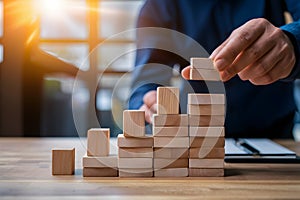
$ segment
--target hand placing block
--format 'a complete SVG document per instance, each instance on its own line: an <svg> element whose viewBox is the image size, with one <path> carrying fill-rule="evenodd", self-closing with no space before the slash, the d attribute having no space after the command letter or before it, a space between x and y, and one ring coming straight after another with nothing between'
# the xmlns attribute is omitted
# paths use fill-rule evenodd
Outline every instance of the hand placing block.
<svg viewBox="0 0 300 200"><path fill-rule="evenodd" d="M213 61L209 58L191 58L190 60L191 66L192 68L203 69L208 69L212 70L217 69L214 66L214 65Z"/></svg>
<svg viewBox="0 0 300 200"><path fill-rule="evenodd" d="M212 81L220 81L220 75L218 71L217 70L201 69L191 68L190 71L190 80L195 80Z"/></svg>
<svg viewBox="0 0 300 200"><path fill-rule="evenodd" d="M145 111L137 110L125 110L123 113L123 128L124 136L127 137L144 137L145 135Z"/></svg>
<svg viewBox="0 0 300 200"><path fill-rule="evenodd" d="M110 129L104 128L96 128L88 130L87 137L87 155L90 156L107 156L109 155L110 145Z"/></svg>
<svg viewBox="0 0 300 200"><path fill-rule="evenodd" d="M52 149L52 175L70 175L74 174L75 168L75 148L69 149L62 149L54 148L56 149Z"/></svg>
<svg viewBox="0 0 300 200"><path fill-rule="evenodd" d="M157 90L157 113L158 115L173 114L179 114L179 88L171 87L158 87Z"/></svg>

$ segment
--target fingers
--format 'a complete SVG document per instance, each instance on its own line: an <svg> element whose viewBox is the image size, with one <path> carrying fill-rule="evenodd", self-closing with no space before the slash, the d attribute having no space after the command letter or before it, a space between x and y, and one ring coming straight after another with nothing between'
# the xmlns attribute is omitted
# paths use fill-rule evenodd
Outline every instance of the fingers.
<svg viewBox="0 0 300 200"><path fill-rule="evenodd" d="M144 104L138 109L141 110L145 111L145 118L146 122L150 123L151 125L152 123L152 116L154 113Z"/></svg>
<svg viewBox="0 0 300 200"><path fill-rule="evenodd" d="M144 95L143 100L144 104L149 108L151 108L155 103L156 105L157 99L157 92L154 90L148 92ZM153 108L155 112L157 110L153 107L152 110Z"/></svg>
<svg viewBox="0 0 300 200"><path fill-rule="evenodd" d="M190 71L191 67L189 66L185 67L182 71L181 74L184 79L189 80L190 78Z"/></svg>

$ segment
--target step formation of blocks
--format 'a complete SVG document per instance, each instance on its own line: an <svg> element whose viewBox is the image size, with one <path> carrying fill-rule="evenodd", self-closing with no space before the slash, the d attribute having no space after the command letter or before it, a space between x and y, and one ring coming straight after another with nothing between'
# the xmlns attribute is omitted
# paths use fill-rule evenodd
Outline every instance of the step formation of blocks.
<svg viewBox="0 0 300 200"><path fill-rule="evenodd" d="M188 122L188 115L184 114L179 114L179 89L172 87L157 87L157 100L158 112L153 117L153 132L152 130L154 141L154 156L153 160L154 176L157 177L184 177L188 176L188 149L189 145Z"/></svg>

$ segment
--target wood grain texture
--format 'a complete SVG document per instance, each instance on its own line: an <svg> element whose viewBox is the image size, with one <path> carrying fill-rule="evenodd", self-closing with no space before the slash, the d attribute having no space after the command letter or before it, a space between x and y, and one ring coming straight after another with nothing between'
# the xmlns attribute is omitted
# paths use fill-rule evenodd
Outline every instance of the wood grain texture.
<svg viewBox="0 0 300 200"><path fill-rule="evenodd" d="M153 159L151 158L119 158L118 161L118 166L121 170L121 168L132 169L148 169L153 167Z"/></svg>
<svg viewBox="0 0 300 200"><path fill-rule="evenodd" d="M189 126L220 126L224 126L225 120L225 116L223 115L200 115L202 116L196 115L189 115Z"/></svg>
<svg viewBox="0 0 300 200"><path fill-rule="evenodd" d="M193 94L188 94L188 104L197 105L202 105L219 104L224 105L225 103L225 95L223 94L197 94L191 93Z"/></svg>
<svg viewBox="0 0 300 200"><path fill-rule="evenodd" d="M153 177L153 169L151 168L147 169L120 169L119 172L119 177L136 177L140 178Z"/></svg>
<svg viewBox="0 0 300 200"><path fill-rule="evenodd" d="M225 113L225 106L223 105L215 104L213 105L188 105L188 114L191 115L223 115L224 117Z"/></svg>
<svg viewBox="0 0 300 200"><path fill-rule="evenodd" d="M153 117L153 126L159 127L176 126L188 126L188 115L186 114L180 114L160 115L154 114Z"/></svg>
<svg viewBox="0 0 300 200"><path fill-rule="evenodd" d="M223 127L214 127L210 126L212 127L189 127L189 136L192 137L225 137L225 128Z"/></svg>
<svg viewBox="0 0 300 200"><path fill-rule="evenodd" d="M203 147L201 148L190 148L189 151L189 158L223 158L224 160L225 154L225 148L207 148Z"/></svg>
<svg viewBox="0 0 300 200"><path fill-rule="evenodd" d="M212 137L206 137L208 138L200 137L190 137L190 147L193 148L193 147L196 148L204 147L211 148L223 148L225 145L225 138L223 137L216 138Z"/></svg>
<svg viewBox="0 0 300 200"><path fill-rule="evenodd" d="M52 175L70 175L74 174L75 166L75 148L69 148L71 149L65 148L56 148L52 149Z"/></svg>
<svg viewBox="0 0 300 200"><path fill-rule="evenodd" d="M146 136L142 138L133 138L129 137L125 138L123 134L119 134L117 139L117 143L118 147L129 147L133 148L135 147L139 148L140 147L144 148L151 147L152 149L153 145L153 137L151 136Z"/></svg>
<svg viewBox="0 0 300 200"><path fill-rule="evenodd" d="M216 70L203 69L195 68L191 68L190 71L190 80L195 80L212 81L220 81L220 75L218 71Z"/></svg>
<svg viewBox="0 0 300 200"><path fill-rule="evenodd" d="M122 147L118 148L118 155L119 157L128 158L153 158L153 148L127 148Z"/></svg>
<svg viewBox="0 0 300 200"><path fill-rule="evenodd" d="M145 135L145 111L137 110L124 110L123 113L123 133L125 137L144 137Z"/></svg>
<svg viewBox="0 0 300 200"><path fill-rule="evenodd" d="M213 61L209 58L199 58L195 57L190 59L191 67L193 68L208 69L213 70L215 69Z"/></svg>
<svg viewBox="0 0 300 200"><path fill-rule="evenodd" d="M179 88L173 87L158 87L157 90L157 114L161 115L166 114L179 114Z"/></svg>
<svg viewBox="0 0 300 200"><path fill-rule="evenodd" d="M84 167L83 170L83 177L118 177L118 169L114 168L98 168L88 167Z"/></svg>
<svg viewBox="0 0 300 200"><path fill-rule="evenodd" d="M154 137L188 137L189 135L189 128L187 126L177 127L157 127L153 126L153 130L152 132Z"/></svg>
<svg viewBox="0 0 300 200"><path fill-rule="evenodd" d="M154 171L154 176L157 177L187 177L188 175L188 168L169 168L165 169L158 169Z"/></svg>
<svg viewBox="0 0 300 200"><path fill-rule="evenodd" d="M189 171L189 176L192 177L223 177L224 175L224 169L206 169L198 168L200 169L194 168L190 168L188 169Z"/></svg>
<svg viewBox="0 0 300 200"><path fill-rule="evenodd" d="M189 168L204 168L209 169L224 168L224 159L189 159Z"/></svg>
<svg viewBox="0 0 300 200"><path fill-rule="evenodd" d="M109 155L110 147L109 140L110 142L110 129L104 128L92 128L94 129L89 129L87 135L88 138L87 143L87 155L90 156L107 156Z"/></svg>
<svg viewBox="0 0 300 200"><path fill-rule="evenodd" d="M189 158L189 149L187 148L153 148L154 158L185 158Z"/></svg>
<svg viewBox="0 0 300 200"><path fill-rule="evenodd" d="M153 161L153 165L154 169L158 169L173 168L188 168L189 166L189 159L172 159L158 158L154 158Z"/></svg>
<svg viewBox="0 0 300 200"><path fill-rule="evenodd" d="M82 159L82 165L83 167L94 168L117 168L118 166L118 157L116 155L112 155L104 157L93 157L85 155Z"/></svg>
<svg viewBox="0 0 300 200"><path fill-rule="evenodd" d="M174 148L188 148L189 146L189 137L154 137L154 147Z"/></svg>

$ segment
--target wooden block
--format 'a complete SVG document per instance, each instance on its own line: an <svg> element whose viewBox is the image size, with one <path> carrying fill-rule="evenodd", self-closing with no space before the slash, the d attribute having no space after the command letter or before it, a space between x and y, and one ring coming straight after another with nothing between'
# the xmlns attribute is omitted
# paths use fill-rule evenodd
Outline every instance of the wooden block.
<svg viewBox="0 0 300 200"><path fill-rule="evenodd" d="M225 128L223 127L189 127L189 133L190 137L224 137L225 135Z"/></svg>
<svg viewBox="0 0 300 200"><path fill-rule="evenodd" d="M179 114L179 88L171 87L158 87L157 90L157 114L161 115L166 114Z"/></svg>
<svg viewBox="0 0 300 200"><path fill-rule="evenodd" d="M118 149L118 154L120 158L153 158L153 148L127 148L121 147L119 148Z"/></svg>
<svg viewBox="0 0 300 200"><path fill-rule="evenodd" d="M188 168L189 166L189 159L172 159L158 158L154 158L153 161L153 165L154 169L172 168Z"/></svg>
<svg viewBox="0 0 300 200"><path fill-rule="evenodd" d="M153 126L153 136L156 137L188 137L189 135L189 129L186 125L186 127L157 127Z"/></svg>
<svg viewBox="0 0 300 200"><path fill-rule="evenodd" d="M189 168L189 177L223 177L224 175L224 170L223 168L219 169L211 169L195 168Z"/></svg>
<svg viewBox="0 0 300 200"><path fill-rule="evenodd" d="M224 159L225 155L225 148L207 148L203 147L201 148L190 148L189 151L189 158L220 158Z"/></svg>
<svg viewBox="0 0 300 200"><path fill-rule="evenodd" d="M157 177L187 177L188 175L188 168L169 168L165 169L159 169L154 171L154 176Z"/></svg>
<svg viewBox="0 0 300 200"><path fill-rule="evenodd" d="M138 169L143 169L152 168L153 166L153 159L151 158L119 158L118 160L118 164L119 168L123 168Z"/></svg>
<svg viewBox="0 0 300 200"><path fill-rule="evenodd" d="M75 148L67 149L68 148L64 149L63 149L56 148L52 149L52 175L70 175L74 174L75 168Z"/></svg>
<svg viewBox="0 0 300 200"><path fill-rule="evenodd" d="M225 145L225 138L223 137L205 137L207 138L201 137L190 137L190 146L191 148L195 147L198 148L202 147L215 148L223 148Z"/></svg>
<svg viewBox="0 0 300 200"><path fill-rule="evenodd" d="M213 61L209 58L192 58L190 59L191 67L194 68L207 69L211 69L211 70L215 69Z"/></svg>
<svg viewBox="0 0 300 200"><path fill-rule="evenodd" d="M154 158L174 158L180 159L185 158L189 158L189 153L188 148L154 148L153 152L154 156Z"/></svg>
<svg viewBox="0 0 300 200"><path fill-rule="evenodd" d="M189 168L205 168L209 169L224 168L224 159L189 159Z"/></svg>
<svg viewBox="0 0 300 200"><path fill-rule="evenodd" d="M116 168L96 168L88 167L84 167L83 170L83 177L118 177L118 169Z"/></svg>
<svg viewBox="0 0 300 200"><path fill-rule="evenodd" d="M137 110L126 110L124 111L123 112L123 128L124 136L127 137L144 137L145 135L145 111Z"/></svg>
<svg viewBox="0 0 300 200"><path fill-rule="evenodd" d="M224 105L225 103L225 95L223 94L188 94L188 104L195 105L205 105L216 104L220 104Z"/></svg>
<svg viewBox="0 0 300 200"><path fill-rule="evenodd" d="M137 148L142 147L144 148L151 147L152 149L153 145L153 137L151 136L145 136L141 138L133 138L129 137L125 138L123 134L119 134L118 137L117 144L118 142L118 147L130 147Z"/></svg>
<svg viewBox="0 0 300 200"><path fill-rule="evenodd" d="M82 163L83 167L94 168L117 168L118 166L118 157L116 156L98 157L92 157L85 155L82 159Z"/></svg>
<svg viewBox="0 0 300 200"><path fill-rule="evenodd" d="M95 128L88 130L87 139L87 155L90 156L107 156L109 155L110 145L110 129L106 128Z"/></svg>
<svg viewBox="0 0 300 200"><path fill-rule="evenodd" d="M225 107L226 106L217 104L211 105L190 105L189 103L188 108L188 114L191 115L223 115L224 117L225 113Z"/></svg>
<svg viewBox="0 0 300 200"><path fill-rule="evenodd" d="M220 81L220 75L218 71L217 70L203 69L195 68L191 68L190 71L190 80L195 80L212 81Z"/></svg>
<svg viewBox="0 0 300 200"><path fill-rule="evenodd" d="M189 115L189 126L224 126L225 120L225 116L223 115Z"/></svg>
<svg viewBox="0 0 300 200"><path fill-rule="evenodd" d="M151 168L147 169L119 169L119 177L153 177L153 169Z"/></svg>
<svg viewBox="0 0 300 200"><path fill-rule="evenodd" d="M154 114L153 117L153 126L160 127L167 127L182 126L188 126L188 116L187 114L183 114L161 115Z"/></svg>
<svg viewBox="0 0 300 200"><path fill-rule="evenodd" d="M189 137L154 137L154 147L174 148L189 148Z"/></svg>

